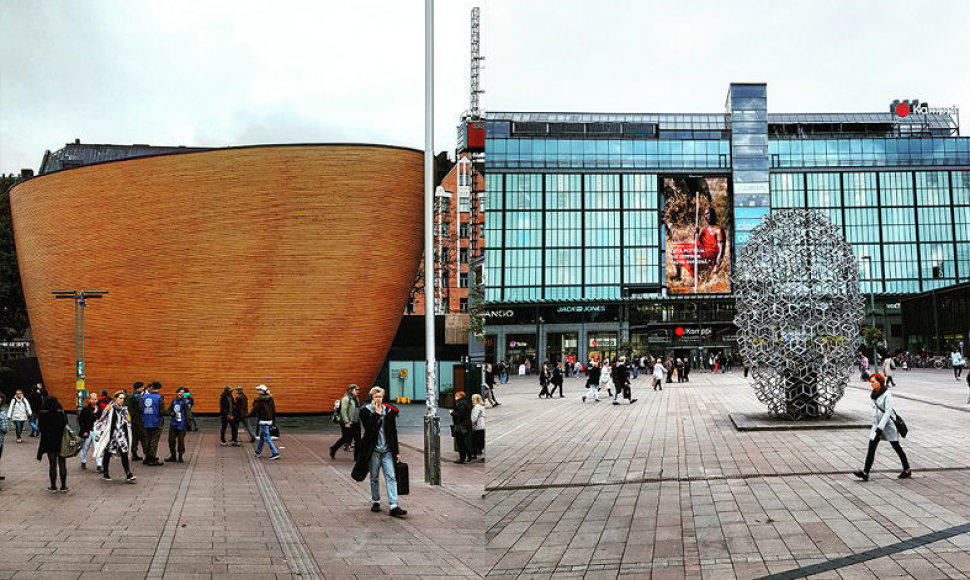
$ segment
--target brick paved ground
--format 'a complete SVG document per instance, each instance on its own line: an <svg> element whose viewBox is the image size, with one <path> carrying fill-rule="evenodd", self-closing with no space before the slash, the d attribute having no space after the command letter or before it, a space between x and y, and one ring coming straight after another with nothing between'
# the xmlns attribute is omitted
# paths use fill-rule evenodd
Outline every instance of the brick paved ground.
<svg viewBox="0 0 970 580"><path fill-rule="evenodd" d="M410 512L405 520L389 517L382 483L383 513L371 513L369 482L356 483L349 477L352 461L342 450L332 462L326 454L338 433L327 417L281 420L281 461L255 460L249 442L238 448L219 446L216 419L203 419L203 432L188 434L186 463L154 468L136 464L137 485L125 485L120 465L112 465L113 482L103 482L93 469L81 472L78 458L69 460L69 494L47 494L47 461L35 462L37 439L25 438L21 445L8 436L0 466L5 477L0 494L0 578L133 578L263 578L480 577L483 569L483 464L453 465L451 452L445 451L441 487L424 485L421 425L422 406L405 406L401 430L402 456L411 466L411 495L401 497L401 505ZM450 449L450 438L444 438L441 448Z"/></svg>
<svg viewBox="0 0 970 580"><path fill-rule="evenodd" d="M870 482L858 482L850 473L862 467L867 445L867 429L738 432L728 414L764 411L740 373L713 375L694 372L691 383L665 385L665 391L653 393L644 377L634 382L635 405L580 402L582 379L567 379L565 399L539 400L535 378L516 378L496 391L502 406L489 411L489 459L486 475L486 565L490 577L567 578L752 578L801 569L789 577L864 578L895 576L922 578L970 578L970 439L967 383L954 381L951 371L917 370L898 373L897 407L912 429L904 444L915 472L912 480L896 480L900 465L888 444L880 445ZM855 377L838 409L867 417L869 388Z"/></svg>

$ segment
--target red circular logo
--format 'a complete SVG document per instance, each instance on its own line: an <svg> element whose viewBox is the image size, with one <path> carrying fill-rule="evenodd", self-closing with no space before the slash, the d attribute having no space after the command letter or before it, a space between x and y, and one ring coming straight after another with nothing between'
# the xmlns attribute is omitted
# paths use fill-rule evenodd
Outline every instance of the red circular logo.
<svg viewBox="0 0 970 580"><path fill-rule="evenodd" d="M685 331L683 327L676 327L674 331L675 335L679 337L684 335Z"/></svg>
<svg viewBox="0 0 970 580"><path fill-rule="evenodd" d="M895 111L898 116L903 117L907 116L910 112L910 106L906 103L900 103L895 106Z"/></svg>

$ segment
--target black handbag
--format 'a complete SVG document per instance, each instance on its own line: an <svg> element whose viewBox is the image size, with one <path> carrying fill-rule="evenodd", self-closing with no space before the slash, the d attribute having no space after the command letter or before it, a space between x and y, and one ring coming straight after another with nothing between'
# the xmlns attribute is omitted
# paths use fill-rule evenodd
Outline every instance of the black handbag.
<svg viewBox="0 0 970 580"><path fill-rule="evenodd" d="M900 437L905 438L908 432L908 427L902 417L897 413L895 413L893 420L898 433Z"/></svg>
<svg viewBox="0 0 970 580"><path fill-rule="evenodd" d="M269 430L271 438L272 437L277 437L277 439L280 435L280 432L278 427L276 424L272 424Z"/></svg>
<svg viewBox="0 0 970 580"><path fill-rule="evenodd" d="M407 463L399 461L395 462L395 477L397 482L398 494L401 495L409 495L409 468Z"/></svg>

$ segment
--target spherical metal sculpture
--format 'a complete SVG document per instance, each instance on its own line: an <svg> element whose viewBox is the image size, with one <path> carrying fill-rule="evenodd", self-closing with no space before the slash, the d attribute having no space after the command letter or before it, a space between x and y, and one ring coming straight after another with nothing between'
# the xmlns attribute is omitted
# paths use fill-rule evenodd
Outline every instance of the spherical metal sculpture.
<svg viewBox="0 0 970 580"><path fill-rule="evenodd" d="M771 416L792 419L830 417L842 396L848 380L860 324L863 319L863 301L860 294L858 266L851 249L839 230L825 215L811 210L785 210L772 213L754 230L740 251L733 279L737 300L736 323L739 329L739 348L746 365L750 366L757 398L767 405Z"/></svg>

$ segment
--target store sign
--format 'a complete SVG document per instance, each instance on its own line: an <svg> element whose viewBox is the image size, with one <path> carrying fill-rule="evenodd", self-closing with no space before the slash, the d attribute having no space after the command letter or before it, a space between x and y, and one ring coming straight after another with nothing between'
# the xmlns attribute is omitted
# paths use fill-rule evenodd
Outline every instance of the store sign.
<svg viewBox="0 0 970 580"><path fill-rule="evenodd" d="M901 305L900 301L895 303L886 303L884 307L888 310L897 311L901 310Z"/></svg>
<svg viewBox="0 0 970 580"><path fill-rule="evenodd" d="M910 115L945 115L957 117L959 114L957 106L943 107L931 107L926 103L921 103L918 99L910 100L902 100L897 99L892 102L890 108L890 112L900 117L906 117Z"/></svg>
<svg viewBox="0 0 970 580"><path fill-rule="evenodd" d="M589 312L602 313L607 311L606 306L602 305L596 306L561 306L557 308L556 313L585 313Z"/></svg>
<svg viewBox="0 0 970 580"><path fill-rule="evenodd" d="M769 185L767 182L745 183L734 182L734 194L756 194L769 195Z"/></svg>
<svg viewBox="0 0 970 580"><path fill-rule="evenodd" d="M703 337L710 336L714 333L712 328L707 328L685 327L683 330L683 334L677 336L696 337L702 336Z"/></svg>
<svg viewBox="0 0 970 580"><path fill-rule="evenodd" d="M590 339L589 344L590 347L607 348L616 348L617 344L617 340L616 337L599 337L601 338Z"/></svg>
<svg viewBox="0 0 970 580"><path fill-rule="evenodd" d="M514 311L510 309L504 310L484 310L481 312L481 316L486 319L491 318L512 318L514 315Z"/></svg>
<svg viewBox="0 0 970 580"><path fill-rule="evenodd" d="M528 347L528 343L521 341L510 341L509 343L509 347L512 348L524 348Z"/></svg>

